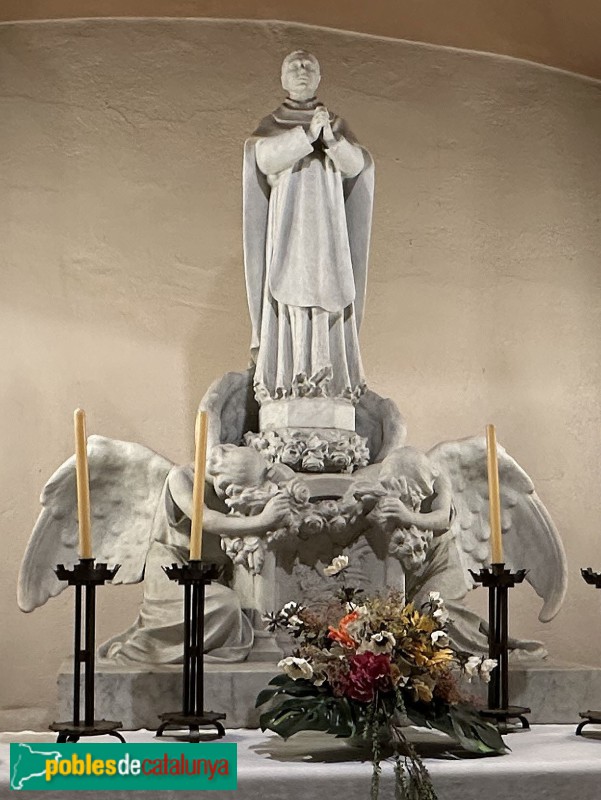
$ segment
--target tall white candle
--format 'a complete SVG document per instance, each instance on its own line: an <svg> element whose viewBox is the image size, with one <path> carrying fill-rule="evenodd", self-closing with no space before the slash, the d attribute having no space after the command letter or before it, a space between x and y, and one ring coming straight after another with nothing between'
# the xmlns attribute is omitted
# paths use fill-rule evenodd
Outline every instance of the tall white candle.
<svg viewBox="0 0 601 800"><path fill-rule="evenodd" d="M87 441L85 412L81 409L77 409L74 413L74 424L76 459L76 474L79 532L79 554L82 559L92 559L91 515L90 508L89 473L87 453Z"/></svg>
<svg viewBox="0 0 601 800"><path fill-rule="evenodd" d="M486 429L487 449L487 462L489 497L490 529L491 533L491 563L503 563L502 531L501 524L501 512L499 480L495 425L489 424Z"/></svg>
<svg viewBox="0 0 601 800"><path fill-rule="evenodd" d="M202 553L202 533L204 502L204 493L206 466L206 454L208 423L207 411L199 411L196 418L195 435L195 460L193 494L193 511L191 528L190 551L190 560L200 560Z"/></svg>

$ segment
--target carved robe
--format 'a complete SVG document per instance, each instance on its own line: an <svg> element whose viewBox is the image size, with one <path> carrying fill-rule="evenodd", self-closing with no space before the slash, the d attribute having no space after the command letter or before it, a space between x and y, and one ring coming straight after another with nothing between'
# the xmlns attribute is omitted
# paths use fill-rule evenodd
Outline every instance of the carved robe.
<svg viewBox="0 0 601 800"><path fill-rule="evenodd" d="M373 165L369 153L357 144L341 118L329 115L336 142L327 149L320 140L310 143L307 132L318 101L299 103L289 100L263 120L245 147L244 182L244 238L247 290L253 330L251 349L256 366L254 385L258 401L299 396L324 396L357 399L365 385L357 334L363 310L373 195Z"/></svg>

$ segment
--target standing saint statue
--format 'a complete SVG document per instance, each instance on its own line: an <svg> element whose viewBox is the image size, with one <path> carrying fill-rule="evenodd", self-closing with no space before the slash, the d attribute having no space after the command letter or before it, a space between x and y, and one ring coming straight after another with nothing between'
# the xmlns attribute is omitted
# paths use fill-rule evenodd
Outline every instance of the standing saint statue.
<svg viewBox="0 0 601 800"><path fill-rule="evenodd" d="M343 120L328 110L316 97L321 71L316 57L303 51L294 51L283 60L281 78L287 99L262 121L245 146L244 171L244 249L247 290L252 326L251 352L255 364L254 391L261 408L261 429L290 424L281 414L282 404L304 397L303 414L295 416L295 424L307 427L335 427L354 430L354 406L366 386L357 336L364 304L373 197L373 162L368 152L359 145ZM323 397L338 405L338 416L328 413ZM319 405L306 404L309 398L322 399Z"/></svg>

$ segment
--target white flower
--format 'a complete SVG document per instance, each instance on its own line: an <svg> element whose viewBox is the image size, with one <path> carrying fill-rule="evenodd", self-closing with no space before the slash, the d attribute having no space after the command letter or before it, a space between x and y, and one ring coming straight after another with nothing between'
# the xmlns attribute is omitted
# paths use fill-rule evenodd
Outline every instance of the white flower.
<svg viewBox="0 0 601 800"><path fill-rule="evenodd" d="M432 617L438 621L439 623L444 625L448 620L449 616L447 609L443 607L445 606L441 606L432 612Z"/></svg>
<svg viewBox="0 0 601 800"><path fill-rule="evenodd" d="M464 666L464 671L468 677L469 682L477 674L481 661L481 657L475 656L470 656Z"/></svg>
<svg viewBox="0 0 601 800"><path fill-rule="evenodd" d="M342 555L334 558L329 566L324 568L324 574L327 576L333 576L338 574L342 571L348 567L349 559L347 555Z"/></svg>
<svg viewBox="0 0 601 800"><path fill-rule="evenodd" d="M303 658L294 657L290 656L283 659L278 662L278 667L289 677L295 680L302 678L309 680L313 675L313 669L309 662Z"/></svg>
<svg viewBox="0 0 601 800"><path fill-rule="evenodd" d="M447 621L449 616L444 604L444 601L441 597L440 592L435 591L431 591L428 596L428 602L432 610L432 615L439 623L443 624Z"/></svg>
<svg viewBox="0 0 601 800"><path fill-rule="evenodd" d="M476 656L470 656L464 666L464 670L468 677L469 682L477 673L483 682L488 683L490 680L490 673L497 665L497 661L494 659Z"/></svg>
<svg viewBox="0 0 601 800"><path fill-rule="evenodd" d="M445 632L441 630L436 630L431 635L432 644L443 648L449 646L449 637Z"/></svg>
<svg viewBox="0 0 601 800"><path fill-rule="evenodd" d="M496 667L498 662L494 659L487 658L482 660L480 667L480 677L483 682L488 683L490 682L490 672Z"/></svg>
<svg viewBox="0 0 601 800"><path fill-rule="evenodd" d="M369 651L375 654L387 654L391 653L396 643L396 639L392 633L388 631L382 631L371 635L370 640L359 648L359 652Z"/></svg>
<svg viewBox="0 0 601 800"><path fill-rule="evenodd" d="M286 622L286 626L294 630L300 630L304 625L303 621L295 614L294 614L288 618Z"/></svg>

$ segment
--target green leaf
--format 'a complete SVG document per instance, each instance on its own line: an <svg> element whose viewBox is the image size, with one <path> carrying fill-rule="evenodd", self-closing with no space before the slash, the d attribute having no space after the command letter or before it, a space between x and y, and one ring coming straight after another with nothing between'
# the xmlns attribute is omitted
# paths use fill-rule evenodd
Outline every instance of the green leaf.
<svg viewBox="0 0 601 800"><path fill-rule="evenodd" d="M483 719L477 709L467 704L448 705L444 703L436 702L428 704L416 703L406 700L406 710L408 716L414 724L424 727L434 728L451 736L467 751L484 755L504 752L508 749L503 740L496 725Z"/></svg>
<svg viewBox="0 0 601 800"><path fill-rule="evenodd" d="M274 688L267 688L261 691L257 697L255 704L255 708L265 703L277 695L288 695L292 697L316 697L326 693L309 681L304 679L288 679L285 684L276 685Z"/></svg>
<svg viewBox="0 0 601 800"><path fill-rule="evenodd" d="M289 676L284 673L280 673L275 676L269 681L268 685L280 686L289 682L292 682L292 680Z"/></svg>
<svg viewBox="0 0 601 800"><path fill-rule="evenodd" d="M257 697L255 704L255 708L257 708L265 703L274 697L278 693L278 689L272 689L266 688L261 691Z"/></svg>
<svg viewBox="0 0 601 800"><path fill-rule="evenodd" d="M302 730L324 731L340 737L347 737L353 735L354 729L349 704L341 698L333 698L321 694L317 696L292 697L285 700L274 708L261 715L260 722L262 730L270 729L282 736L287 738Z"/></svg>
<svg viewBox="0 0 601 800"><path fill-rule="evenodd" d="M502 753L508 749L503 740L497 726L483 719L476 709L463 705L449 706L448 713L457 739L466 750L483 754Z"/></svg>

